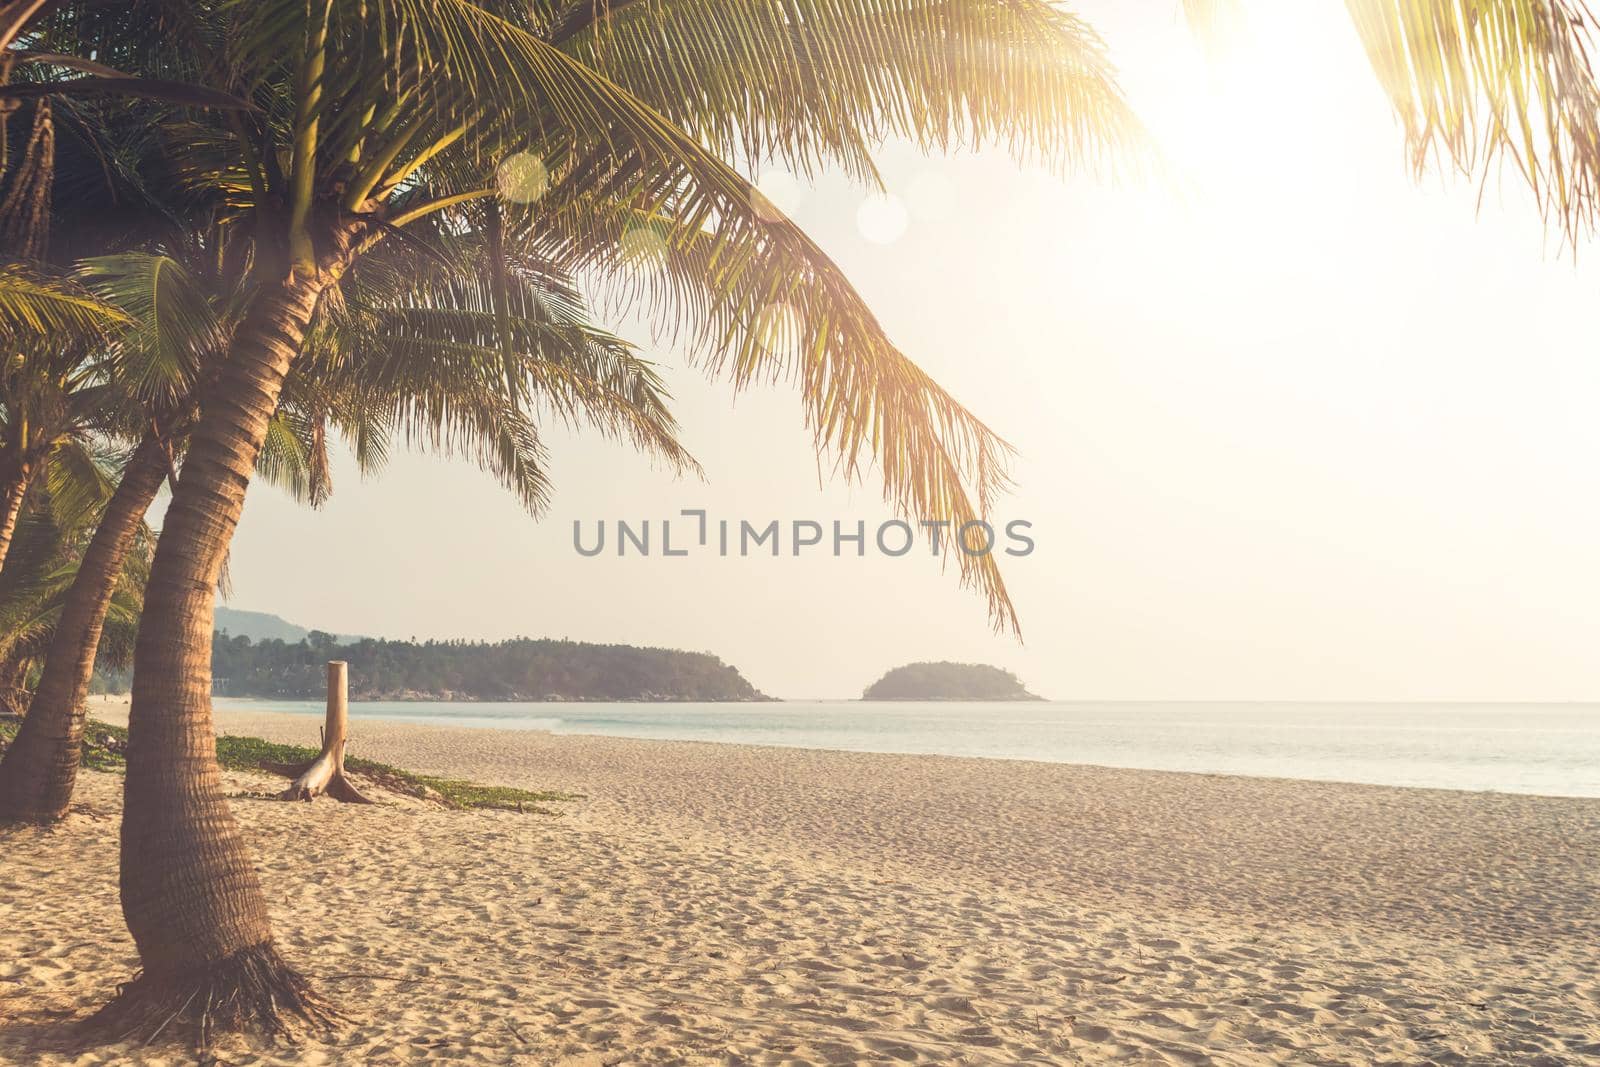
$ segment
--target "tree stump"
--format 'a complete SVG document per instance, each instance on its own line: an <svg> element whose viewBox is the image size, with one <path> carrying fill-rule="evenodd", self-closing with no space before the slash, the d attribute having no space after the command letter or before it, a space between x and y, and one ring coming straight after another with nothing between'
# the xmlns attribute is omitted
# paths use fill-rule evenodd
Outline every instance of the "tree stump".
<svg viewBox="0 0 1600 1067"><path fill-rule="evenodd" d="M303 764L271 764L267 768L294 779L293 783L279 795L281 799L310 801L323 793L342 802L369 804L374 802L363 795L346 777L344 769L344 753L348 729L348 669L345 661L330 661L327 665L327 704L321 751L315 759Z"/></svg>

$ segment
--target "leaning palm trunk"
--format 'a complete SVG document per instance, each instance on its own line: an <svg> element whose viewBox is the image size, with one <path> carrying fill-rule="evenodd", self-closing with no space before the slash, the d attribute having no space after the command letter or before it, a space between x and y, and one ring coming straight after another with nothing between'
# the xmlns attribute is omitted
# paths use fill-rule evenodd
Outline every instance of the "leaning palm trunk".
<svg viewBox="0 0 1600 1067"><path fill-rule="evenodd" d="M0 569L3 569L22 509L28 487L28 478L19 476L10 480L5 486L0 502Z"/></svg>
<svg viewBox="0 0 1600 1067"><path fill-rule="evenodd" d="M54 821L64 814L71 799L79 763L85 701L92 678L102 627L125 561L139 531L141 520L159 490L168 465L162 443L152 436L143 441L128 460L121 479L82 558L60 614L37 689L18 734L0 762L0 821Z"/></svg>
<svg viewBox="0 0 1600 1067"><path fill-rule="evenodd" d="M121 848L121 901L144 968L93 1020L109 1036L150 1035L178 1015L197 1020L203 1041L208 1025L281 1032L295 1019L325 1024L332 1014L278 955L252 857L221 791L211 713L211 652L215 590L251 476L283 384L328 277L304 275L263 285L241 323L206 408L195 427L154 554L135 652Z"/></svg>

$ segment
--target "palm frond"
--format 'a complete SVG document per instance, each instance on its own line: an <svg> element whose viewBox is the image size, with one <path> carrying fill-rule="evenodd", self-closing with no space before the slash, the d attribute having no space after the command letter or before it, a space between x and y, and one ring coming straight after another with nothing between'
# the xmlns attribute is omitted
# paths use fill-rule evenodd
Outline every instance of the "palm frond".
<svg viewBox="0 0 1600 1067"><path fill-rule="evenodd" d="M61 334L70 334L80 338L101 339L107 330L126 323L128 316L69 281L45 276L21 264L0 264L0 335L14 338L19 334L60 339Z"/></svg>
<svg viewBox="0 0 1600 1067"><path fill-rule="evenodd" d="M270 420L265 442L256 462L256 473L299 503L313 504L311 465L305 437L296 426L291 412L281 410Z"/></svg>
<svg viewBox="0 0 1600 1067"><path fill-rule="evenodd" d="M680 473L700 470L680 441L667 390L655 367L623 341L587 322L588 309L568 279L538 262L505 272L498 285L485 278L465 237L450 251L455 260L373 257L351 273L340 314L329 315L313 334L295 378L325 381L322 404L345 410L383 408L392 414L357 431L366 448L396 425L395 409L407 395L444 397L457 390L472 403L497 394L504 408L537 417L551 415L572 427L592 429L634 445Z"/></svg>
<svg viewBox="0 0 1600 1067"><path fill-rule="evenodd" d="M657 312L663 336L682 341L690 355L710 372L729 378L738 389L763 380L795 384L818 452L830 457L839 476L856 481L875 468L889 503L906 516L959 529L983 520L997 494L1008 486L1009 446L899 350L845 276L805 233L768 207L731 210L710 224L691 203L687 217L674 217L669 210L594 198L562 182L543 199L527 233L552 260L575 272L593 275L618 309L641 305ZM985 596L997 627L1018 630L1015 614L993 555L957 552L962 582ZM658 237L641 256L627 237L640 226L651 227ZM757 204L755 188L741 181L745 204Z"/></svg>
<svg viewBox="0 0 1600 1067"><path fill-rule="evenodd" d="M117 375L135 399L155 407L169 407L192 392L204 365L222 350L226 336L208 295L180 262L170 256L141 251L84 259L78 271L88 287L125 314L132 325L118 339Z"/></svg>
<svg viewBox="0 0 1600 1067"><path fill-rule="evenodd" d="M82 436L64 438L49 455L45 469L43 486L53 520L60 530L79 531L91 529L115 488L115 471L121 457L105 447L98 448Z"/></svg>
<svg viewBox="0 0 1600 1067"><path fill-rule="evenodd" d="M634 0L606 5L573 0L550 32L555 44L617 83L721 154L757 161L775 157L801 172L832 161L863 177L876 175L869 152L882 140L897 136L940 151L995 141L1017 154L1064 166L1095 164L1114 171L1136 161L1146 144L1143 129L1121 92L1103 41L1083 19L1043 0Z"/></svg>
<svg viewBox="0 0 1600 1067"><path fill-rule="evenodd" d="M1222 46L1237 28L1242 17L1241 0L1183 0L1183 10L1191 32L1214 55L1219 54Z"/></svg>
<svg viewBox="0 0 1600 1067"><path fill-rule="evenodd" d="M0 661L38 658L48 653L64 602L76 577L80 551L89 531L87 526L71 529L60 524L54 506L35 506L20 520L5 569L0 570ZM143 524L124 564L102 634L100 649L111 663L125 664L131 655L153 545L150 531Z"/></svg>
<svg viewBox="0 0 1600 1067"><path fill-rule="evenodd" d="M1501 158L1510 158L1531 187L1544 210L1572 234L1594 226L1600 189L1600 91L1591 61L1596 21L1582 0L1347 0L1347 5L1374 68L1406 129L1414 165L1420 169L1435 152L1459 169L1484 173Z"/></svg>
<svg viewBox="0 0 1600 1067"><path fill-rule="evenodd" d="M197 86L155 79L121 76L110 77L90 75L81 77L58 80L26 82L0 86L0 102L67 96L108 95L139 98L196 107L229 110L245 110L250 106L236 97Z"/></svg>
<svg viewBox="0 0 1600 1067"><path fill-rule="evenodd" d="M45 509L35 508L19 521L5 567L0 573L0 662L38 656L47 649L65 595L75 571L62 531L52 522Z"/></svg>

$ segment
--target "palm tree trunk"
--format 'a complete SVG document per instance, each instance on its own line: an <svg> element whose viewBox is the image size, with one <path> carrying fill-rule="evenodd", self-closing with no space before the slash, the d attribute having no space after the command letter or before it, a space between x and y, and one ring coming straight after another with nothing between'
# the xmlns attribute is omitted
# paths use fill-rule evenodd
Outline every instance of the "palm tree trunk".
<svg viewBox="0 0 1600 1067"><path fill-rule="evenodd" d="M29 485L28 475L19 472L5 484L0 500L0 569L3 569L13 538Z"/></svg>
<svg viewBox="0 0 1600 1067"><path fill-rule="evenodd" d="M278 954L252 856L222 793L211 714L211 655L216 587L252 473L283 385L326 280L302 276L265 284L252 300L193 433L155 551L135 651L121 844L121 898L124 915L141 957L142 970L94 1019L104 1034L147 1035L179 1016L196 1025L281 1032L294 1018L322 1025L333 1015Z"/></svg>
<svg viewBox="0 0 1600 1067"><path fill-rule="evenodd" d="M128 460L121 479L82 558L60 614L37 690L18 734L0 762L0 821L54 821L64 814L70 802L79 763L85 702L92 677L102 626L125 561L145 514L158 492L168 467L163 444L153 436L147 436Z"/></svg>

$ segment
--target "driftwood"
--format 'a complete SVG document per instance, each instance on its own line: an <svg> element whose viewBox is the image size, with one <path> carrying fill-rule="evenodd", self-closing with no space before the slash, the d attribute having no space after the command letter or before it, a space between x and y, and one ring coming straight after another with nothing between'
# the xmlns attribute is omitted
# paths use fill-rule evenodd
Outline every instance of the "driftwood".
<svg viewBox="0 0 1600 1067"><path fill-rule="evenodd" d="M264 768L294 779L291 785L279 795L281 799L309 801L323 793L342 802L369 804L374 802L362 794L347 778L344 767L344 754L348 730L348 677L347 662L331 660L327 665L327 699L325 723L320 754L310 762L295 764L266 764Z"/></svg>

